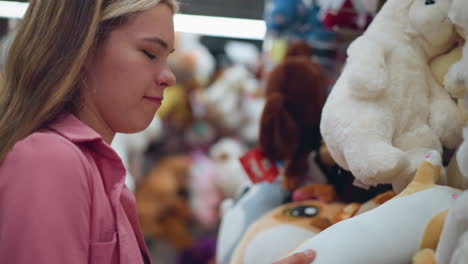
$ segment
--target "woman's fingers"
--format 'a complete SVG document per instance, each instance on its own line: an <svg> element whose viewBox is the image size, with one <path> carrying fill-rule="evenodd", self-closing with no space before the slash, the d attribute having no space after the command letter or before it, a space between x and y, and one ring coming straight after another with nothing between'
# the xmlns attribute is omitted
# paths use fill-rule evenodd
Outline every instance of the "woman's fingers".
<svg viewBox="0 0 468 264"><path fill-rule="evenodd" d="M311 250L307 250L305 251L296 253L288 257L278 261L277 261L272 264L308 264L315 259L316 253L315 251Z"/></svg>

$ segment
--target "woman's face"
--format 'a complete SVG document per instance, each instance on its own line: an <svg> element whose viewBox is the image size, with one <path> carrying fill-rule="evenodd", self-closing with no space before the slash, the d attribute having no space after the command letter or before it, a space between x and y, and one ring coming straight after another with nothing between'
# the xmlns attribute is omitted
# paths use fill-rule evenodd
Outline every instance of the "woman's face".
<svg viewBox="0 0 468 264"><path fill-rule="evenodd" d="M78 116L81 120L102 135L105 141L110 142L116 132L129 133L137 132L146 128L152 120L163 99L163 90L175 83L175 78L167 63L168 56L173 52L174 38L173 13L168 5L161 3L150 9L131 16L126 22L110 32L108 36L97 48L96 52L91 56L86 65L86 76L82 86L82 91L84 102L83 107Z"/></svg>

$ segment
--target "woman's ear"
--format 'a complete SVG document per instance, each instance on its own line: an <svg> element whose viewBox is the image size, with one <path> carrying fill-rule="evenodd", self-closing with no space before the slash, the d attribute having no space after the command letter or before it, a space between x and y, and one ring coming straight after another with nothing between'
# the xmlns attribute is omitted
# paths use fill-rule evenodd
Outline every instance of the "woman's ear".
<svg viewBox="0 0 468 264"><path fill-rule="evenodd" d="M278 93L272 93L268 95L266 104L263 111L260 123L259 146L265 156L274 161L291 159L297 150L299 142L299 129L295 121L288 112L285 107L283 97Z"/></svg>

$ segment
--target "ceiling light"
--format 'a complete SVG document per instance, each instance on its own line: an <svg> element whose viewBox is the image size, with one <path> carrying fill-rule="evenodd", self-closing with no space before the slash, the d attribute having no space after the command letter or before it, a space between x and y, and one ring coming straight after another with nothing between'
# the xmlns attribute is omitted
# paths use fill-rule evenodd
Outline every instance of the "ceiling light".
<svg viewBox="0 0 468 264"><path fill-rule="evenodd" d="M266 30L266 26L263 20L258 20L222 17L205 16L181 14L176 14L174 18L175 28L176 32L181 32L197 34L207 36L260 40L264 38ZM27 3L8 1L0 1L0 17L11 18L21 18L24 14L29 4Z"/></svg>

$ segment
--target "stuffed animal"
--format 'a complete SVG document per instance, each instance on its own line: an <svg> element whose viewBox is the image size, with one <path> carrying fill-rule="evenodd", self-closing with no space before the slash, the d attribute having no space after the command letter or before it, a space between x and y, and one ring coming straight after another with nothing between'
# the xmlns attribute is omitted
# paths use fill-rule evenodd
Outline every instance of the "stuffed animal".
<svg viewBox="0 0 468 264"><path fill-rule="evenodd" d="M370 23L377 9L378 4L378 0L330 0L321 2L321 21L328 29L342 29L360 31L364 30Z"/></svg>
<svg viewBox="0 0 468 264"><path fill-rule="evenodd" d="M189 227L193 217L188 203L187 196L189 169L190 162L187 156L172 156L158 162L153 169L141 184L137 186L135 195L138 218L143 233L150 238L156 238L170 242L173 247L177 249L182 249L192 245L193 238L189 231Z"/></svg>
<svg viewBox="0 0 468 264"><path fill-rule="evenodd" d="M466 208L468 201L468 193L466 190L457 200L453 206L449 209L436 251L435 258L437 263L446 263L457 264L468 263L468 216Z"/></svg>
<svg viewBox="0 0 468 264"><path fill-rule="evenodd" d="M461 195L459 196L453 206L448 210L446 218L443 219L443 228L441 232L442 233L436 232L435 236L441 235L438 241L437 248L425 248L419 251L413 258L413 264L440 264L444 263L457 264L468 263L468 215L466 212L466 206L468 203L468 192L466 191Z"/></svg>
<svg viewBox="0 0 468 264"><path fill-rule="evenodd" d="M456 73L462 62L463 53L466 45L464 40L462 39L458 45L448 52L433 59L430 63L430 67L433 75L437 82L445 87L449 92L459 103L459 110L462 115L466 125L468 125L468 109L466 109L463 103L463 98L465 94L464 82L457 86L451 78L454 78L452 74ZM463 132L465 141L459 148L456 153L452 158L447 168L447 185L463 189L468 189L468 173L462 174L461 171L468 171L467 165L468 163L468 144L466 140L468 137L468 128L464 127Z"/></svg>
<svg viewBox="0 0 468 264"><path fill-rule="evenodd" d="M241 156L247 151L247 147L240 141L232 138L222 138L213 145L211 146L209 154L217 167L219 172L219 177L217 180L217 184L225 199L233 199L247 186L252 185L240 163L239 158Z"/></svg>
<svg viewBox="0 0 468 264"><path fill-rule="evenodd" d="M465 95L465 100L468 99L468 74L466 70L468 66L468 46L466 43L463 48L463 57L457 62L452 65L450 69L445 78L444 83L446 87L454 97L459 98L463 98ZM465 41L467 39L468 27L468 16L466 11L468 10L468 2L461 0L453 0L449 13L449 17L452 22L456 25L458 31ZM465 111L468 112L468 105L465 105Z"/></svg>
<svg viewBox="0 0 468 264"><path fill-rule="evenodd" d="M339 46L337 33L326 28L321 22L319 18L320 6L318 0L266 0L265 18L267 29L267 37L265 43L267 44L279 39L284 39L288 44L301 40L305 41L315 48L314 59L330 73L335 71L335 65Z"/></svg>
<svg viewBox="0 0 468 264"><path fill-rule="evenodd" d="M413 263L416 264L437 263L441 264L442 263L459 264L468 262L468 215L466 212L466 207L468 203L468 191L464 191L464 193L458 197L456 202L454 204L448 211L447 216L443 224L443 229L441 233L439 241L436 248L435 247L423 249L415 255ZM450 165L447 173L450 174L452 170L456 170L457 175L461 175L461 179L465 185L468 178L468 128L464 128L464 141L457 151L457 152Z"/></svg>
<svg viewBox="0 0 468 264"><path fill-rule="evenodd" d="M209 119L219 126L220 130L225 131L229 135L235 134L246 122L247 119L246 114L239 110L243 104L243 93L246 86L251 85L256 85L255 78L251 72L244 65L233 65L219 72L218 76L212 84L203 91L202 96L203 100L206 105L206 111Z"/></svg>
<svg viewBox="0 0 468 264"><path fill-rule="evenodd" d="M300 188L293 193L293 202L282 205L274 209L251 225L236 249L231 262L232 264L267 263L271 263L282 256L288 253L290 249L306 239L310 238L336 223L364 212L381 204L390 199L395 195L390 192L384 193L363 204L354 203L346 204L336 200L336 194L332 185L311 184Z"/></svg>
<svg viewBox="0 0 468 264"><path fill-rule="evenodd" d="M216 251L216 264L229 264L234 251L249 226L266 213L282 204L289 195L282 187L278 180L272 183L266 182L246 187L238 196L235 200L226 200L223 205L224 212L219 229Z"/></svg>
<svg viewBox="0 0 468 264"><path fill-rule="evenodd" d="M323 109L321 128L322 135L330 153L336 162L345 169L350 171L364 185L391 184L398 193L410 182L416 169L428 151L432 149L442 152L443 147L454 149L461 143L461 131L463 121L459 111L447 92L433 79L428 62L433 58L450 50L457 40L454 26L447 17L451 1L388 0L381 9L363 35L354 41L347 50L348 58L342 73L332 90Z"/></svg>
<svg viewBox="0 0 468 264"><path fill-rule="evenodd" d="M319 127L322 108L325 101L327 90L327 78L321 67L311 59L313 50L306 42L297 42L290 46L283 62L277 65L269 75L266 86L266 104L263 111L260 123L259 142L260 149L266 157L273 161L283 161L285 168L283 183L285 189L291 191L300 186L303 182L308 171L308 158L310 153L319 150L321 142Z"/></svg>
<svg viewBox="0 0 468 264"><path fill-rule="evenodd" d="M216 162L201 151L191 153L190 177L188 181L188 188L190 193L189 202L191 210L200 227L211 230L212 230L218 226L220 218L220 206L223 199L223 195L218 185L218 181L222 171L218 169Z"/></svg>
<svg viewBox="0 0 468 264"><path fill-rule="evenodd" d="M309 249L317 250L317 257L312 264L367 263L380 263L384 264L409 263L420 247L426 248L436 245L438 236L434 235L442 229L441 220L444 216L444 212L453 206L462 191L446 186L434 185L440 175L442 165L440 153L431 151L419 167L413 180L399 195L374 209L335 224L304 242L289 254Z"/></svg>
<svg viewBox="0 0 468 264"><path fill-rule="evenodd" d="M437 247L433 246L428 248L424 248L415 255L413 263L418 264L436 263L440 264L445 263L455 264L468 263L468 216L466 208L468 204L468 191L464 191L456 200L453 206L448 211L447 216L444 220L442 229ZM459 148L454 159L461 162L458 162L453 163L459 174L463 176L464 180L466 181L468 177L468 130L466 127L464 131L465 140ZM428 235L438 236L439 232L428 232Z"/></svg>

